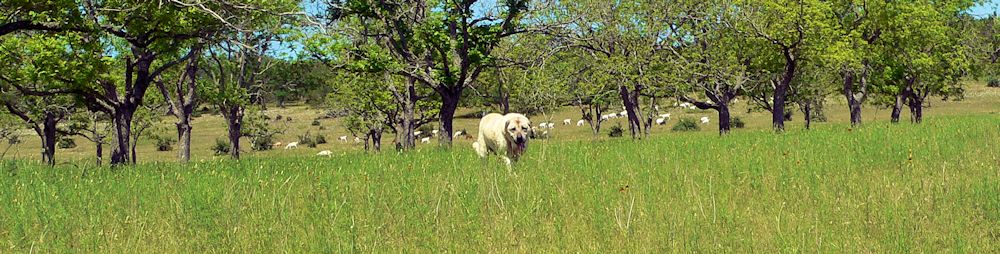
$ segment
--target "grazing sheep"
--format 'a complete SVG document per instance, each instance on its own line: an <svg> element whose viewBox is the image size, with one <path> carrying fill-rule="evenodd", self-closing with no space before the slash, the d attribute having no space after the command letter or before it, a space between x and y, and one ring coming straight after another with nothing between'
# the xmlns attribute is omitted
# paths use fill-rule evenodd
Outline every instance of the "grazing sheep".
<svg viewBox="0 0 1000 254"><path fill-rule="evenodd" d="M577 121L577 122L576 126L581 127L579 126L584 126L586 123L586 121L584 120L581 120Z"/></svg>
<svg viewBox="0 0 1000 254"><path fill-rule="evenodd" d="M563 124L564 125L570 125L572 122L572 120L570 119L564 119Z"/></svg>
<svg viewBox="0 0 1000 254"><path fill-rule="evenodd" d="M697 110L698 109L697 106L693 105L690 105L689 109L693 110Z"/></svg>
<svg viewBox="0 0 1000 254"><path fill-rule="evenodd" d="M440 130L433 130L431 131L432 135L436 137L438 135L439 131Z"/></svg>
<svg viewBox="0 0 1000 254"><path fill-rule="evenodd" d="M429 144L430 142L430 137L427 137L423 138L419 141L422 143L424 143Z"/></svg>
<svg viewBox="0 0 1000 254"><path fill-rule="evenodd" d="M661 114L660 117L663 118L670 118L671 116L671 114L669 113L664 113L666 114Z"/></svg>
<svg viewBox="0 0 1000 254"><path fill-rule="evenodd" d="M317 156L323 156L332 157L332 152L328 150L324 150L317 153Z"/></svg>
<svg viewBox="0 0 1000 254"><path fill-rule="evenodd" d="M291 142L287 144L284 149L288 150L286 149L298 148L298 144L300 144L297 142Z"/></svg>
<svg viewBox="0 0 1000 254"><path fill-rule="evenodd" d="M348 136L341 136L337 139L340 141L344 142L348 142Z"/></svg>
<svg viewBox="0 0 1000 254"><path fill-rule="evenodd" d="M710 121L711 120L707 117L701 117L701 119L700 119L703 124L708 124Z"/></svg>
<svg viewBox="0 0 1000 254"><path fill-rule="evenodd" d="M278 142L274 143L272 147L281 147L282 143L281 142Z"/></svg>
<svg viewBox="0 0 1000 254"><path fill-rule="evenodd" d="M666 119L664 118L660 118L656 119L656 124L659 125L664 125L666 123Z"/></svg>
<svg viewBox="0 0 1000 254"><path fill-rule="evenodd" d="M359 137L355 137L354 140L355 143L361 143L362 141Z"/></svg>
<svg viewBox="0 0 1000 254"><path fill-rule="evenodd" d="M413 132L413 135L417 137L422 136L420 135L424 132L420 131L417 131Z"/></svg>
<svg viewBox="0 0 1000 254"><path fill-rule="evenodd" d="M453 136L453 138L461 136L464 134L462 131L456 131Z"/></svg>
<svg viewBox="0 0 1000 254"><path fill-rule="evenodd" d="M619 114L619 116L623 117L627 116L628 112L629 111L621 111Z"/></svg>

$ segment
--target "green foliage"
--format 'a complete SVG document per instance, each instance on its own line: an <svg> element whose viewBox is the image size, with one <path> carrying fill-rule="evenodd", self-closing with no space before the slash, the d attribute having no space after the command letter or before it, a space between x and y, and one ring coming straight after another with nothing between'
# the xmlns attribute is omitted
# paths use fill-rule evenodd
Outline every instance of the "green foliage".
<svg viewBox="0 0 1000 254"><path fill-rule="evenodd" d="M677 132L700 131L700 126L694 119L685 117L679 119L675 125L671 129L672 131Z"/></svg>
<svg viewBox="0 0 1000 254"><path fill-rule="evenodd" d="M618 123L610 128L609 127L608 135L609 137L616 138L622 137L624 133L624 129L621 124L622 123Z"/></svg>
<svg viewBox="0 0 1000 254"><path fill-rule="evenodd" d="M57 143L57 147L61 149L69 149L74 148L77 146L74 139L66 137L67 138L60 138Z"/></svg>
<svg viewBox="0 0 1000 254"><path fill-rule="evenodd" d="M266 115L264 111L257 107L251 107L246 110L247 115L244 118L244 122L243 135L250 138L251 148L256 151L265 151L273 149L273 145L274 137L287 131L289 122L291 118L278 115L273 118Z"/></svg>
<svg viewBox="0 0 1000 254"><path fill-rule="evenodd" d="M177 142L175 138L159 135L149 135L154 142L157 151L161 151L162 152L167 151L171 151L174 149L174 145Z"/></svg>
<svg viewBox="0 0 1000 254"><path fill-rule="evenodd" d="M216 139L215 143L211 150L213 150L215 155L225 155L230 153L231 149L231 145L227 139L221 137Z"/></svg>
<svg viewBox="0 0 1000 254"><path fill-rule="evenodd" d="M996 88L1000 88L1000 79L996 78L992 78L987 82L987 86L990 87Z"/></svg>
<svg viewBox="0 0 1000 254"><path fill-rule="evenodd" d="M259 136L261 137L253 138L251 140L251 148L255 151L268 151L274 149L273 144L274 146L273 136Z"/></svg>
<svg viewBox="0 0 1000 254"><path fill-rule="evenodd" d="M328 143L325 135L321 134L317 134L315 137L315 142L317 145L322 144L326 144Z"/></svg>
<svg viewBox="0 0 1000 254"><path fill-rule="evenodd" d="M304 145L308 147L313 148L317 147L317 143L318 144L311 133L312 132L307 131L305 134L301 135L298 136L298 141L300 145Z"/></svg>
<svg viewBox="0 0 1000 254"><path fill-rule="evenodd" d="M745 122L739 117L731 117L730 122L732 128L740 129L745 128Z"/></svg>

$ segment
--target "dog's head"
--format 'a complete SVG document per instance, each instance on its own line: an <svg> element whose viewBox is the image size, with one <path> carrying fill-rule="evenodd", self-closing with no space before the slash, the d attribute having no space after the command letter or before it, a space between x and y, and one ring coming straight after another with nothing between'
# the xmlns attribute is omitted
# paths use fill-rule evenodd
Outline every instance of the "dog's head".
<svg viewBox="0 0 1000 254"><path fill-rule="evenodd" d="M529 138L529 134L531 130L531 123L529 119L521 114L511 113L504 116L505 120L505 136L514 146L515 153L520 154L524 149Z"/></svg>

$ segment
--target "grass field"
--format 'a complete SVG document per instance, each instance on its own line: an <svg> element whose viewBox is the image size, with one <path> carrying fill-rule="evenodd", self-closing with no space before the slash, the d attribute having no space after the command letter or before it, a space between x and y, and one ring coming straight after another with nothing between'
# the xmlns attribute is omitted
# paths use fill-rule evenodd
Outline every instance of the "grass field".
<svg viewBox="0 0 1000 254"><path fill-rule="evenodd" d="M794 130L779 136L765 130L737 132L724 138L708 132L662 136L642 141L541 141L533 143L521 164L511 174L496 160L482 161L469 152L430 149L399 155L393 153L322 158L312 156L258 157L237 162L222 160L190 164L152 163L132 168L106 169L64 165L51 169L24 162L5 161L0 190L0 252L155 252L159 253L242 252L371 252L670 252L945 252L997 253L1000 249L1000 121L999 115L934 117L921 125L875 123L849 131L842 125L825 125L811 131Z"/></svg>
<svg viewBox="0 0 1000 254"><path fill-rule="evenodd" d="M662 126L650 138L639 141L591 136L586 128L557 126L555 139L533 141L521 163L509 173L498 159L477 159L464 139L451 150L428 144L411 153L366 154L354 145L333 143L313 149L251 153L241 162L212 156L207 146L224 132L224 124L213 116L198 117L195 128L195 162L188 165L172 163L174 152L151 152L151 145L140 144L140 166L98 169L89 163L89 144L78 140L79 148L58 151L55 169L38 165L31 138L19 148L18 159L0 162L0 253L49 252L115 253L316 252L641 252L827 252L881 252L900 253L945 252L1000 253L1000 101L1000 90L972 85L964 102L933 102L924 124L890 124L885 121L888 111L867 109L864 127L848 128L846 113L834 99L827 108L831 122L816 125L813 130L802 130L799 118L792 122L787 133L778 135L768 130L766 116L738 111L749 127L720 138L713 125L703 126L701 132L675 133ZM294 116L298 125L285 139L307 129L316 110L294 107L276 113ZM331 140L340 134L335 121L324 122ZM319 148L337 151L333 158L319 158L314 155ZM557 112L551 119L575 118L573 110ZM688 116L715 115L707 111L672 112ZM473 130L473 119L460 119L459 128Z"/></svg>

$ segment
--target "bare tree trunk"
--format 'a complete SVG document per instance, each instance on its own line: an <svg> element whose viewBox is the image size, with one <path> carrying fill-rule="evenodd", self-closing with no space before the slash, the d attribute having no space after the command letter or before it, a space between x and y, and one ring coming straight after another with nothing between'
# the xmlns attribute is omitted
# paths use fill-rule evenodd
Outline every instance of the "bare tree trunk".
<svg viewBox="0 0 1000 254"><path fill-rule="evenodd" d="M637 139L641 138L641 123L638 117L639 112L638 111L636 99L626 86L620 84L619 88L619 92L626 110L627 114L630 132L633 139Z"/></svg>
<svg viewBox="0 0 1000 254"><path fill-rule="evenodd" d="M96 162L97 166L101 166L103 162L103 143L101 142L96 142Z"/></svg>
<svg viewBox="0 0 1000 254"><path fill-rule="evenodd" d="M454 130L453 125L454 119L460 99L460 96L462 91L462 87L454 88L439 88L439 94L441 95L442 103L440 110L440 121L442 125L443 136L441 140L444 145L451 146L453 141L453 134Z"/></svg>
<svg viewBox="0 0 1000 254"><path fill-rule="evenodd" d="M191 155L190 149L191 145L191 135L192 127L190 123L190 114L186 117L181 119L176 125L178 133L178 143L179 153L178 155L182 163L190 161Z"/></svg>
<svg viewBox="0 0 1000 254"><path fill-rule="evenodd" d="M130 163L130 156L131 126L134 110L124 107L118 107L114 112L112 120L114 127L114 145L111 156L111 165L121 165Z"/></svg>
<svg viewBox="0 0 1000 254"><path fill-rule="evenodd" d="M788 90L794 77L797 66L797 60L791 48L786 48L782 51L785 57L785 65L781 80L775 87L773 98L772 125L775 131L780 132L784 132L785 112L785 104Z"/></svg>
<svg viewBox="0 0 1000 254"><path fill-rule="evenodd" d="M804 115L805 127L807 130L811 129L812 109L812 103L806 102L802 109Z"/></svg>
<svg viewBox="0 0 1000 254"><path fill-rule="evenodd" d="M902 106L904 99L904 95L902 93L895 95L895 100L894 104L892 108L891 117L891 122L894 123L898 123L900 117Z"/></svg>
<svg viewBox="0 0 1000 254"><path fill-rule="evenodd" d="M231 158L239 160L241 154L240 139L242 136L242 122L244 114L244 108L241 106L233 106L229 107L224 107L224 113L227 121L228 137L231 147L230 154Z"/></svg>
<svg viewBox="0 0 1000 254"><path fill-rule="evenodd" d="M46 112L45 117L43 120L43 125L39 133L42 140L42 159L44 163L50 166L54 166L56 162L54 158L57 140L56 123L57 125L58 120L56 115L50 112Z"/></svg>
<svg viewBox="0 0 1000 254"><path fill-rule="evenodd" d="M719 117L719 131L720 135L728 134L731 130L731 117L730 110L728 104L722 102L718 102L716 109L718 113Z"/></svg>
<svg viewBox="0 0 1000 254"><path fill-rule="evenodd" d="M861 107L861 102L855 95L853 90L855 79L854 73L849 71L844 71L844 78L843 93L847 101L849 107L850 115L850 119L852 127L860 126L862 122Z"/></svg>
<svg viewBox="0 0 1000 254"><path fill-rule="evenodd" d="M910 110L911 116L911 122L918 124L922 122L922 117L923 99L919 96L911 92L910 97L907 104Z"/></svg>

